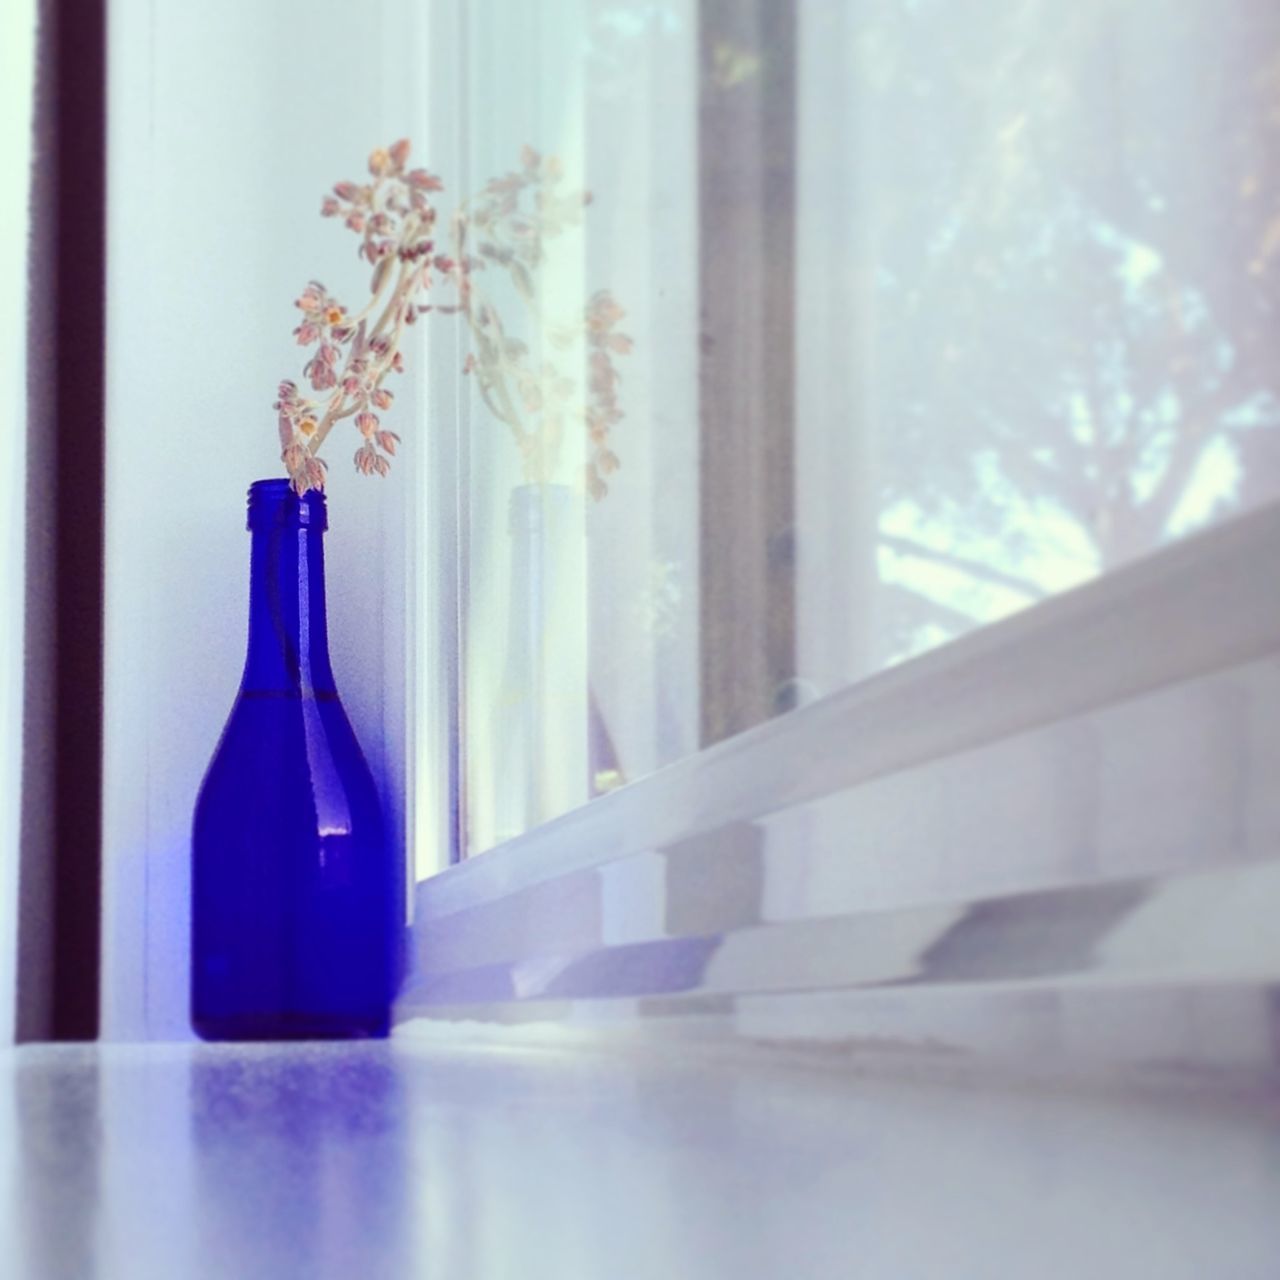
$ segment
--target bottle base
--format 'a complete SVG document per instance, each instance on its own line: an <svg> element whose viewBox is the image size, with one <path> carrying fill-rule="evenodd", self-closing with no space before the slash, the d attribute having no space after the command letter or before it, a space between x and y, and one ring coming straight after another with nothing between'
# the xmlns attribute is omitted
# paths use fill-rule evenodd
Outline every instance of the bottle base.
<svg viewBox="0 0 1280 1280"><path fill-rule="evenodd" d="M388 1014L360 1016L286 1013L271 1015L254 1015L216 1018L192 1016L192 1028L201 1040L211 1042L260 1042L377 1039L385 1039L390 1033L390 1020Z"/></svg>

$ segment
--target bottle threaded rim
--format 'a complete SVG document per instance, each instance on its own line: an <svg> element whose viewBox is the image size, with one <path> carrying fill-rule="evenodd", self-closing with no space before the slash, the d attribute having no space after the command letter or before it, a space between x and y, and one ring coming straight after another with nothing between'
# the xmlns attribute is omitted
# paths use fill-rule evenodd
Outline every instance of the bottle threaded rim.
<svg viewBox="0 0 1280 1280"><path fill-rule="evenodd" d="M314 489L299 497L292 488L290 480L285 478L254 481L247 491L247 528L251 531L268 528L287 527L314 529L321 531L327 530L327 506L323 492Z"/></svg>

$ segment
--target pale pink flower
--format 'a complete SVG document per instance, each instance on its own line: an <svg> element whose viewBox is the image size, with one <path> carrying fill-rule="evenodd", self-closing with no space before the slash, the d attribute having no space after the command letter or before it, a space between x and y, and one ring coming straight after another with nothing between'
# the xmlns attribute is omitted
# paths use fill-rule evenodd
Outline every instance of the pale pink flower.
<svg viewBox="0 0 1280 1280"><path fill-rule="evenodd" d="M323 285L318 282L312 281L306 287L303 292L295 301L295 306L307 313L319 312L327 303L327 293Z"/></svg>
<svg viewBox="0 0 1280 1280"><path fill-rule="evenodd" d="M608 291L598 291L590 300L586 309L586 321L589 332L594 335L600 335L608 332L626 313L616 302Z"/></svg>
<svg viewBox="0 0 1280 1280"><path fill-rule="evenodd" d="M318 356L310 361L304 368L304 375L309 378L312 388L316 390L327 390L337 385L337 379L332 365Z"/></svg>
<svg viewBox="0 0 1280 1280"><path fill-rule="evenodd" d="M380 458L375 447L372 443L366 443L357 450L354 456L354 462L357 469L361 474L370 475L376 473L385 475L387 467L385 460Z"/></svg>
<svg viewBox="0 0 1280 1280"><path fill-rule="evenodd" d="M329 295L323 285L316 281L311 281L295 301L295 306L303 311L308 320L328 326L340 323L345 315L345 308Z"/></svg>
<svg viewBox="0 0 1280 1280"><path fill-rule="evenodd" d="M611 395L617 380L617 374L607 356L602 352L592 352L589 362L590 375L589 380L589 386L594 395Z"/></svg>

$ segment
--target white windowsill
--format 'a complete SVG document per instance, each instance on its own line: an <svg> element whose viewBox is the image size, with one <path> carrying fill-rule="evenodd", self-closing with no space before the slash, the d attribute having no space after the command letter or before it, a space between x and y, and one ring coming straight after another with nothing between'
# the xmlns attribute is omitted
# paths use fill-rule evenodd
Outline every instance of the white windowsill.
<svg viewBox="0 0 1280 1280"><path fill-rule="evenodd" d="M989 1276L1264 1280L1280 1250L1275 1118L1235 1104L942 1088L748 1064L716 1070L699 1061L476 1050L459 1033L431 1044L62 1046L0 1051L0 1145L16 1154L0 1171L0 1227L13 1280L127 1276L131 1280L442 1276L460 1280L673 1280L766 1280L773 1277Z"/></svg>
<svg viewBox="0 0 1280 1280"><path fill-rule="evenodd" d="M695 756L418 886L415 976L401 1000L401 1018L699 1027L707 1034L863 1047L873 1027L914 1046L939 1039L967 1053L1030 1056L1109 1063L1250 1076L1275 1070L1270 988L1280 985L1280 945L1266 923L1280 906L1280 798L1270 784L1280 768L1280 626L1280 508L1271 508L1196 537L1031 611ZM1023 1027L1002 1041L992 1026Z"/></svg>

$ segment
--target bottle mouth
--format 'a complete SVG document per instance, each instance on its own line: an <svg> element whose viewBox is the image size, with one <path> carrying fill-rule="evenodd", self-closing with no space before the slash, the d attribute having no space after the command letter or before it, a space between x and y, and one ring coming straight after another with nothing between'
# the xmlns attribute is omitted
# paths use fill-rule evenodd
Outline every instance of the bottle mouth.
<svg viewBox="0 0 1280 1280"><path fill-rule="evenodd" d="M251 531L273 528L303 528L324 531L327 527L327 508L323 491L311 490L301 497L294 492L287 478L254 481L248 491L247 528Z"/></svg>

